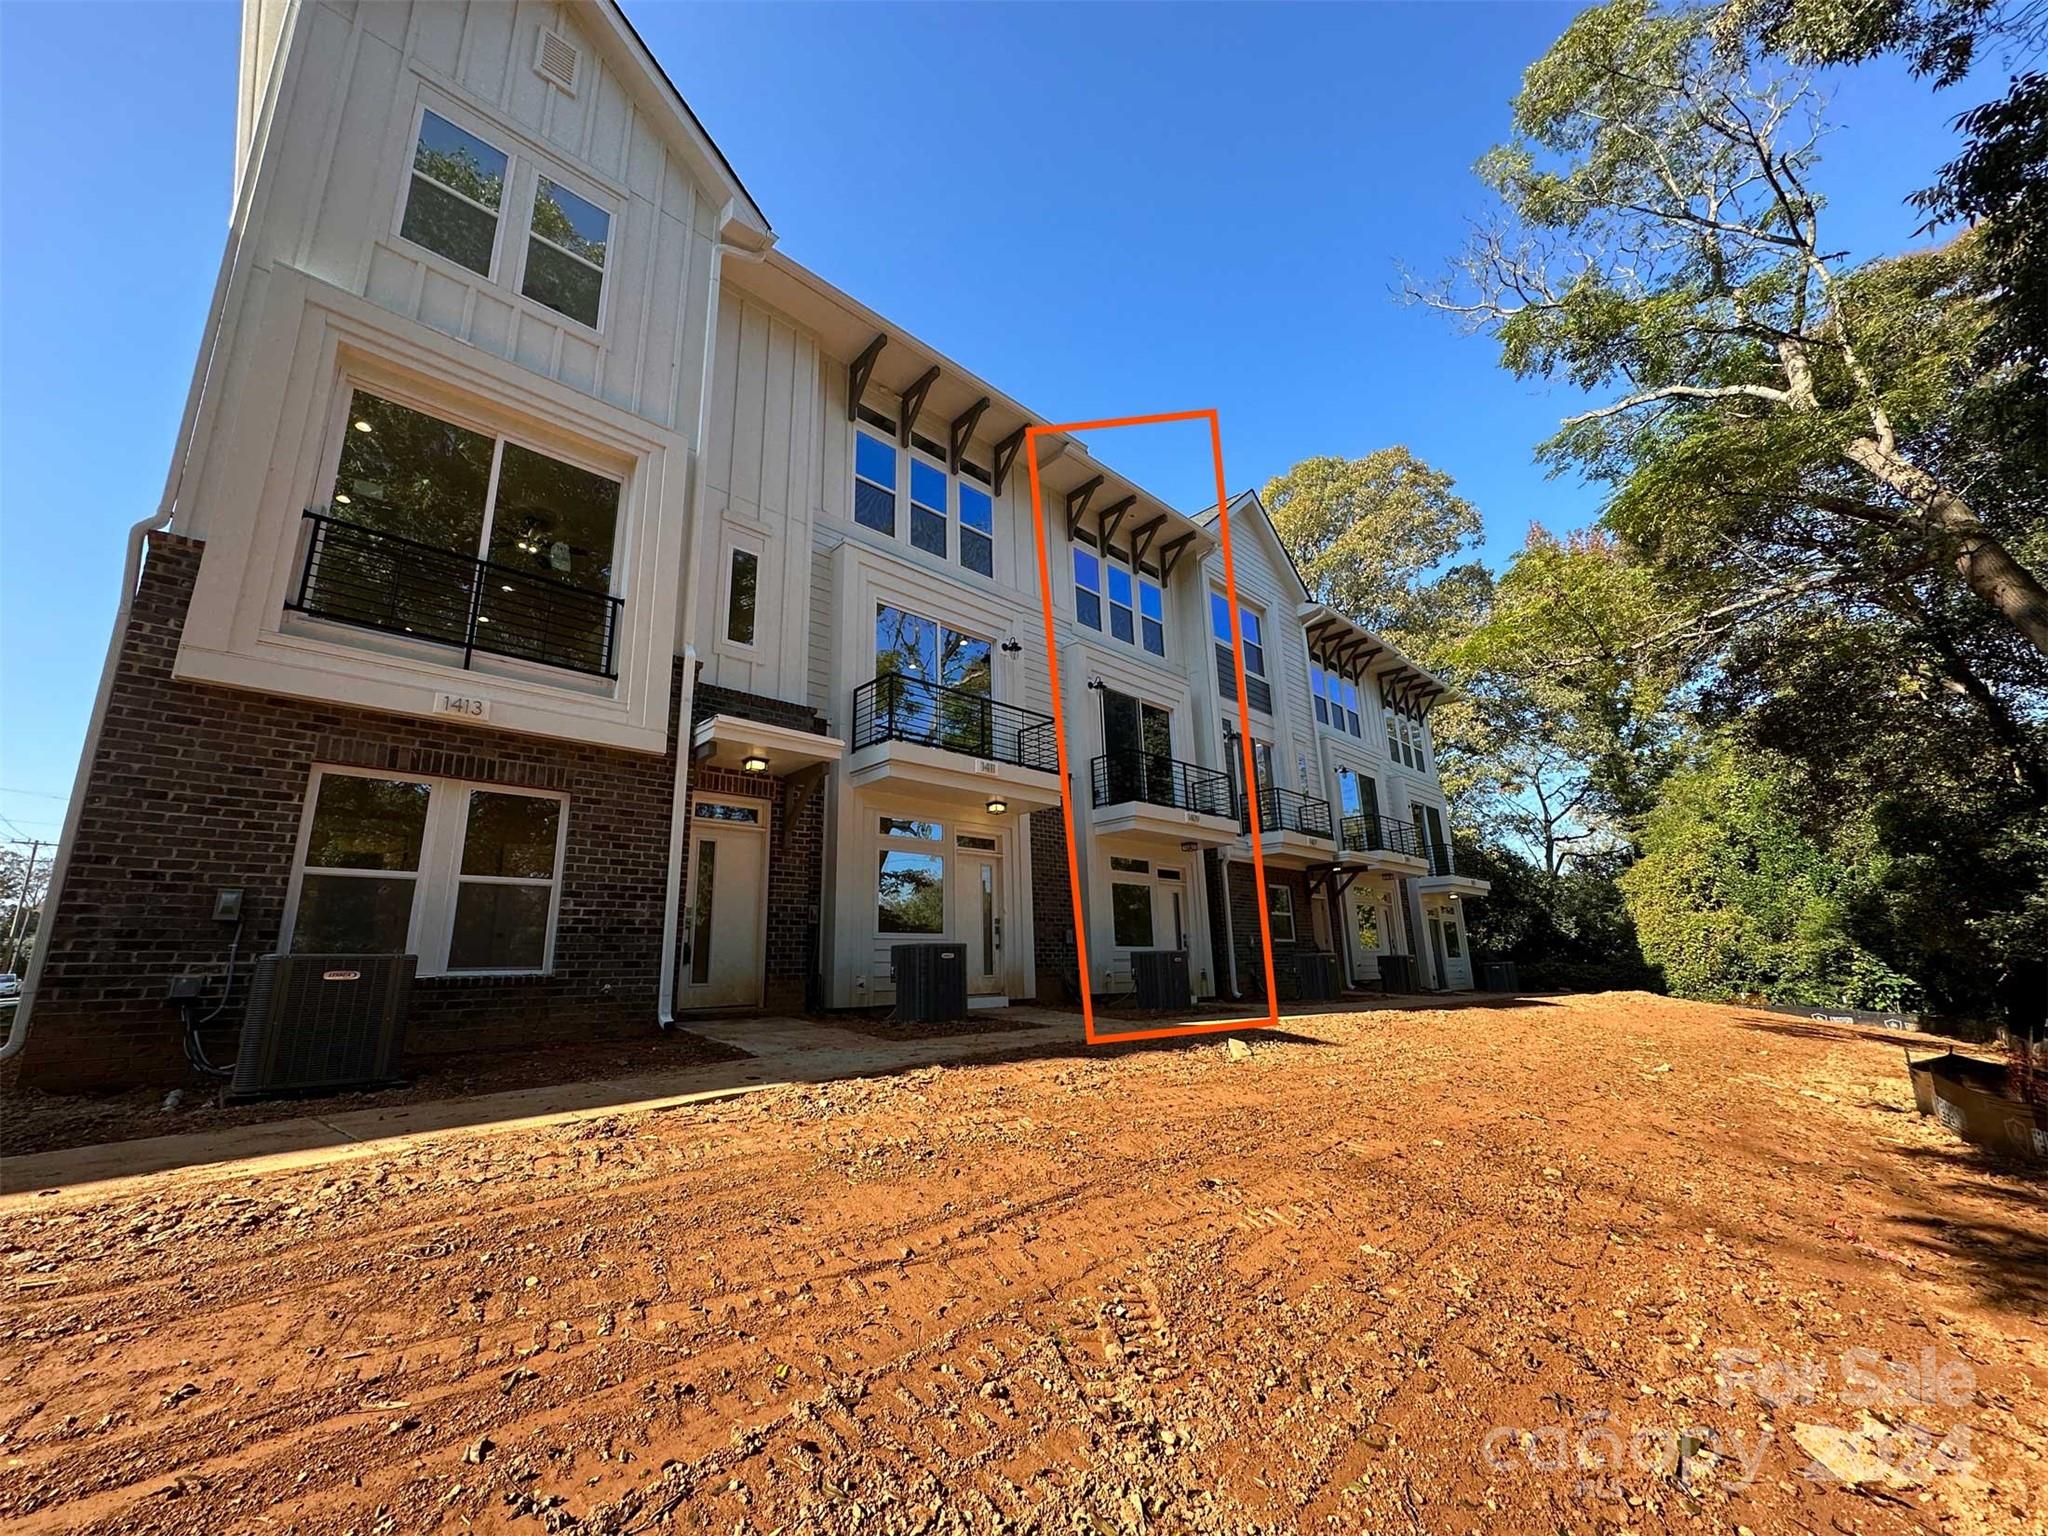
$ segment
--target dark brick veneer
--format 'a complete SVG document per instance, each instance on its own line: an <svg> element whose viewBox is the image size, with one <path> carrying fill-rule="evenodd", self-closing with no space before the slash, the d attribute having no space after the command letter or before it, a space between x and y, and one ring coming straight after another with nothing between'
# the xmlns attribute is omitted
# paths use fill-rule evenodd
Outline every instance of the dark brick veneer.
<svg viewBox="0 0 2048 1536"><path fill-rule="evenodd" d="M1072 896L1063 812L1058 808L1033 812L1029 818L1036 1000L1046 1004L1074 1001L1069 978L1076 977L1077 965Z"/></svg>
<svg viewBox="0 0 2048 1536"><path fill-rule="evenodd" d="M52 924L21 1081L58 1089L188 1081L176 1014L162 999L173 975L223 973L232 930L211 918L215 891L228 886L244 890L243 959L276 949L310 769L322 762L554 790L571 798L553 974L541 978L425 978L415 986L408 1047L419 1053L642 1033L655 1023L676 736L662 757L175 681L171 673L203 546L187 537L152 534L90 778L66 882ZM820 797L810 796L795 821L773 833L766 1004L776 1008L801 1003L815 948L815 908L822 837ZM698 713L779 711L775 723L819 729L807 709L704 689ZM249 967L243 963L210 1050L231 1056ZM792 801L781 781L720 774L716 788ZM682 680L679 669L668 711L674 722Z"/></svg>
<svg viewBox="0 0 2048 1536"><path fill-rule="evenodd" d="M1248 860L1229 862L1231 941L1235 947L1239 988L1245 997L1265 998L1265 983L1257 902L1263 901L1254 865ZM1266 885L1284 885L1292 890L1296 940L1276 939L1274 946L1275 981L1283 1001L1296 995L1296 952L1314 949L1309 882L1304 871L1267 867ZM1227 988L1227 969L1221 985Z"/></svg>

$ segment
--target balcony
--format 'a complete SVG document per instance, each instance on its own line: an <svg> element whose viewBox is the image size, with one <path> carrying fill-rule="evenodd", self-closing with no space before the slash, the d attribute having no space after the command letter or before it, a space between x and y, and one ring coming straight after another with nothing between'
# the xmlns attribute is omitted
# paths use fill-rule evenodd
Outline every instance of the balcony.
<svg viewBox="0 0 2048 1536"><path fill-rule="evenodd" d="M1328 801L1270 786L1258 792L1257 801L1261 855L1268 859L1328 862L1335 835ZM1251 828L1250 805L1246 805L1239 822L1248 835Z"/></svg>
<svg viewBox="0 0 2048 1536"><path fill-rule="evenodd" d="M1455 869L1451 847L1448 842L1435 842L1419 837L1420 855L1427 863L1427 873L1415 881L1415 888L1420 895L1483 896L1490 892L1490 882L1459 873Z"/></svg>
<svg viewBox="0 0 2048 1536"><path fill-rule="evenodd" d="M1429 866L1421 838L1412 823L1392 818L1361 814L1343 816L1339 824L1341 861L1395 874L1414 875L1421 873Z"/></svg>
<svg viewBox="0 0 2048 1536"><path fill-rule="evenodd" d="M1234 840L1238 831L1230 780L1225 773L1157 754L1126 751L1096 757L1091 764L1091 798L1096 829L1104 833L1139 833L1218 845Z"/></svg>
<svg viewBox="0 0 2048 1536"><path fill-rule="evenodd" d="M979 805L998 800L1019 811L1059 804L1058 758L1052 716L993 699L984 694L891 672L854 689L848 778L855 785L898 787L953 803Z"/></svg>
<svg viewBox="0 0 2048 1536"><path fill-rule="evenodd" d="M616 680L621 599L524 570L496 564L308 510L304 515L310 531L299 584L286 609L319 619L459 649L463 668L472 667L479 653Z"/></svg>

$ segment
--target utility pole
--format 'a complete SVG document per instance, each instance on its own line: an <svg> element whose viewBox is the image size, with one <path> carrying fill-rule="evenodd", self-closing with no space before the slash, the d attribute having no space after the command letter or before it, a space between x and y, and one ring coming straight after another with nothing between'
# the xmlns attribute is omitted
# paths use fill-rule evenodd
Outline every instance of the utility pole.
<svg viewBox="0 0 2048 1536"><path fill-rule="evenodd" d="M37 860L42 843L38 838L30 841L30 851L23 869L21 884L16 897L16 908L9 925L6 969L11 973L15 970L20 944L25 932L31 889L35 876Z"/></svg>

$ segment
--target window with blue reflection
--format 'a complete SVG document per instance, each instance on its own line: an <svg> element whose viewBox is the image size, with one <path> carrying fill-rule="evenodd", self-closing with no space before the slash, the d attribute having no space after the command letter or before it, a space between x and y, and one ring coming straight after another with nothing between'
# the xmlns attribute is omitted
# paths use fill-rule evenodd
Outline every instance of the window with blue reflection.
<svg viewBox="0 0 2048 1536"><path fill-rule="evenodd" d="M1129 571L1111 562L1107 567L1110 626L1112 636L1127 643L1133 642L1135 637L1133 580Z"/></svg>
<svg viewBox="0 0 2048 1536"><path fill-rule="evenodd" d="M911 537L914 547L943 558L947 552L947 474L920 459L913 458L910 465Z"/></svg>
<svg viewBox="0 0 2048 1536"><path fill-rule="evenodd" d="M1231 641L1231 632L1229 610L1227 602L1222 594L1212 591L1210 601L1212 629L1212 635L1216 642L1227 646Z"/></svg>
<svg viewBox="0 0 2048 1536"><path fill-rule="evenodd" d="M1144 650L1162 657L1166 654L1164 638L1163 609L1163 592L1159 586L1142 578L1138 581L1142 643Z"/></svg>
<svg viewBox="0 0 2048 1536"><path fill-rule="evenodd" d="M864 432L855 432L855 518L860 524L890 536L894 535L896 527L897 450L895 446Z"/></svg>
<svg viewBox="0 0 2048 1536"><path fill-rule="evenodd" d="M962 480L958 486L960 531L960 564L985 577L993 576L993 502L989 494Z"/></svg>
<svg viewBox="0 0 2048 1536"><path fill-rule="evenodd" d="M1073 562L1076 597L1076 616L1079 623L1099 631L1102 627L1101 594L1101 562L1095 554L1077 545L1073 550Z"/></svg>

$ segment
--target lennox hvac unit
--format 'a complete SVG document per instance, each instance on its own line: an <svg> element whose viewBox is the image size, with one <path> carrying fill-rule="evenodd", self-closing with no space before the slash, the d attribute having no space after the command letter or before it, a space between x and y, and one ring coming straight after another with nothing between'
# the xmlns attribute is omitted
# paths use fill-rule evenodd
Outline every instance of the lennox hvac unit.
<svg viewBox="0 0 2048 1536"><path fill-rule="evenodd" d="M1131 956L1132 972L1137 1004L1140 1008L1165 1011L1180 1011L1191 1007L1188 958L1184 951L1175 949L1133 951Z"/></svg>
<svg viewBox="0 0 2048 1536"><path fill-rule="evenodd" d="M1480 989L1489 992L1515 992L1519 990L1517 966L1514 961L1485 961L1480 966Z"/></svg>
<svg viewBox="0 0 2048 1536"><path fill-rule="evenodd" d="M968 1013L966 981L966 951L963 943L911 943L892 945L892 962L896 991L896 1018L905 1022L939 1022L965 1018Z"/></svg>
<svg viewBox="0 0 2048 1536"><path fill-rule="evenodd" d="M387 1084L395 1080L403 1044L407 1008L417 964L415 955L381 954L362 955L272 954L257 959L233 1075L226 1097L231 1101L296 1092L339 1091Z"/></svg>

